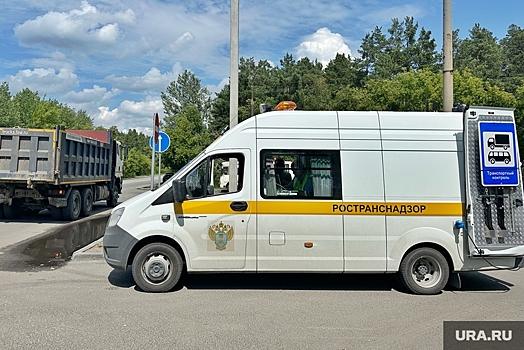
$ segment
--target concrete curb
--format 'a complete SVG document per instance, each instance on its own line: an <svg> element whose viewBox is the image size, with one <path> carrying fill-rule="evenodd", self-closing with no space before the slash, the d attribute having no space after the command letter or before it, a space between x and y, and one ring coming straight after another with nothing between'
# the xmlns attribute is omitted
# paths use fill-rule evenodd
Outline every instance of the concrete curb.
<svg viewBox="0 0 524 350"><path fill-rule="evenodd" d="M97 240L82 248L81 249L74 252L71 257L71 260L99 260L103 259L103 253L102 251L96 252L89 252L89 250L103 241L103 237L102 237Z"/></svg>

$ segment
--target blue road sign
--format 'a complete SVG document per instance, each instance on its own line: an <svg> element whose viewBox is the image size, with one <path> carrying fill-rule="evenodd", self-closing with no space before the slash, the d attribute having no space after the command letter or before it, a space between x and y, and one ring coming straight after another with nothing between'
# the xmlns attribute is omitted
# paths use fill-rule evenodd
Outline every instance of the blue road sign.
<svg viewBox="0 0 524 350"><path fill-rule="evenodd" d="M519 183L517 150L514 124L506 122L479 122L479 129L480 150L481 172L482 186L517 186Z"/></svg>
<svg viewBox="0 0 524 350"><path fill-rule="evenodd" d="M159 132L159 139L157 144L155 144L155 149L154 147L155 152L161 152L161 153L165 151L169 148L170 144L170 140L169 136L165 133L163 132ZM153 147L153 137L150 137L150 141L149 144L152 149Z"/></svg>

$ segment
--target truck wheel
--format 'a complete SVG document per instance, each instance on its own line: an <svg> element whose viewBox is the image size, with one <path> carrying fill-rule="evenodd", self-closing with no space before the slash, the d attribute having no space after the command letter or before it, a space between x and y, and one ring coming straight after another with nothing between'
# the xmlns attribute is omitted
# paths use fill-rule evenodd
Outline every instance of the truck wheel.
<svg viewBox="0 0 524 350"><path fill-rule="evenodd" d="M78 190L74 189L71 192L67 201L67 206L62 208L62 214L65 220L73 221L79 218L81 210L82 204L80 193Z"/></svg>
<svg viewBox="0 0 524 350"><path fill-rule="evenodd" d="M135 257L132 264L132 275L138 287L146 292L167 292L174 288L180 279L183 267L183 261L180 255L172 246L162 243L152 243L142 248Z"/></svg>
<svg viewBox="0 0 524 350"><path fill-rule="evenodd" d="M86 188L82 190L81 195L82 204L81 209L81 215L86 217L90 215L92 213L93 207L93 193L91 189L87 188Z"/></svg>
<svg viewBox="0 0 524 350"><path fill-rule="evenodd" d="M119 197L118 190L115 188L116 189L112 189L108 198L106 201L108 207L113 207L117 206Z"/></svg>
<svg viewBox="0 0 524 350"><path fill-rule="evenodd" d="M5 219L11 220L15 219L19 219L21 216L21 209L19 204L17 200L13 199L12 204L9 206L4 204L3 207L3 212Z"/></svg>
<svg viewBox="0 0 524 350"><path fill-rule="evenodd" d="M416 294L423 294L427 295L440 293L447 283L449 278L449 266L444 256L436 250L431 248L419 248L412 251L405 256L400 265L399 270L400 278L405 287L412 292Z"/></svg>
<svg viewBox="0 0 524 350"><path fill-rule="evenodd" d="M62 209L58 207L50 207L50 209L51 215L54 220L63 220Z"/></svg>

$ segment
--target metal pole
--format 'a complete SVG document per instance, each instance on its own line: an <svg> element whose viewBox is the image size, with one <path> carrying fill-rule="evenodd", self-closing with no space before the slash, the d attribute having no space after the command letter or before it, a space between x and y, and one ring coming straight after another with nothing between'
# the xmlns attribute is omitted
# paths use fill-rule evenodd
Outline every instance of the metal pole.
<svg viewBox="0 0 524 350"><path fill-rule="evenodd" d="M155 139L154 141L155 135L155 126L156 128L155 121L155 115L153 112L153 132L152 141L153 146L152 149L151 168L151 188L149 189L153 190L154 188L154 166L155 148Z"/></svg>
<svg viewBox="0 0 524 350"><path fill-rule="evenodd" d="M453 36L452 29L452 0L443 0L443 111L448 112L452 111L453 103L453 51L452 40Z"/></svg>
<svg viewBox="0 0 524 350"><path fill-rule="evenodd" d="M230 27L230 129L231 129L238 124L238 95L239 85L238 81L239 59L239 0L231 0ZM237 168L236 159L230 159L229 166L229 191L234 193L237 189Z"/></svg>
<svg viewBox="0 0 524 350"><path fill-rule="evenodd" d="M158 170L158 183L160 187L161 181L161 158L162 142L162 138L159 134L158 145L159 143L159 149L158 147L159 153Z"/></svg>

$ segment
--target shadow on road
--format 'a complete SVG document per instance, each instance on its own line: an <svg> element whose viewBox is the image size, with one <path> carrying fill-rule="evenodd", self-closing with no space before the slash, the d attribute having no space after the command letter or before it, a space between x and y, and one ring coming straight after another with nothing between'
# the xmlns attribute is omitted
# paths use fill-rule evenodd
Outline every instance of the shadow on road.
<svg viewBox="0 0 524 350"><path fill-rule="evenodd" d="M21 217L16 219L11 219L1 218L0 222L7 223L13 223L17 222L26 223L38 223L36 224L52 223L63 224L68 223L71 221L61 220L57 220L52 217L49 210L45 209L38 213L34 213L30 214L23 213ZM105 204L101 203L94 203L93 206L93 210L91 215L95 215L110 210Z"/></svg>
<svg viewBox="0 0 524 350"><path fill-rule="evenodd" d="M33 238L28 239L9 247L0 250L0 270L17 272L34 271L51 267L60 267L70 260L73 253L78 250L101 238L104 234L106 225L109 215L102 215L84 219L55 228L49 232Z"/></svg>
<svg viewBox="0 0 524 350"><path fill-rule="evenodd" d="M190 289L237 290L321 290L348 291L398 291L404 293L408 293L406 289L398 282L393 274L298 274L294 273L286 274L279 273L257 274L244 274L226 273L224 274L184 274L181 281L174 291L185 288ZM445 291L468 292L508 292L513 285L505 281L477 272L461 274L462 286L460 290L447 286ZM130 269L126 271L112 270L107 279L112 285L123 288L129 288L134 287L136 291L141 291L134 283Z"/></svg>

